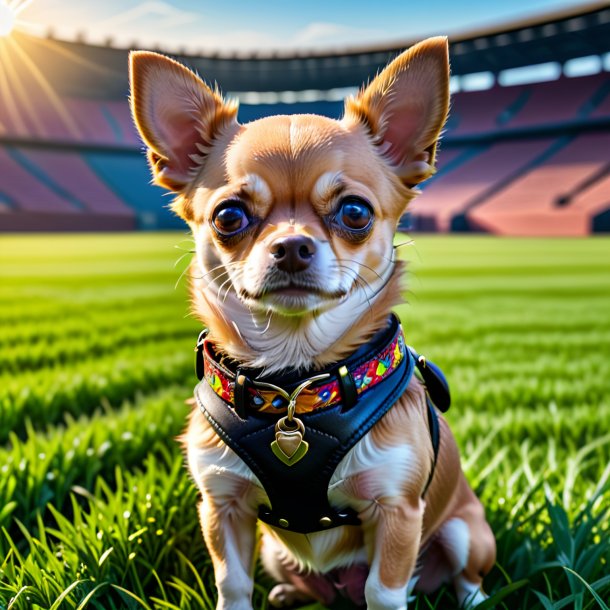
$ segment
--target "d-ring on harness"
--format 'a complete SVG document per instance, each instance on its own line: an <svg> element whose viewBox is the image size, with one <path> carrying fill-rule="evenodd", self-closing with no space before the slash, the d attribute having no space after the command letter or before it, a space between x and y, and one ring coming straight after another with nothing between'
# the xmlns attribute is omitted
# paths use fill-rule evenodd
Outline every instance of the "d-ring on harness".
<svg viewBox="0 0 610 610"><path fill-rule="evenodd" d="M257 477L267 493L269 505L259 506L259 519L271 525L301 533L308 533L341 525L358 525L360 521L355 511L331 506L327 495L329 483L338 464L347 453L392 407L405 390L417 368L427 387L428 419L434 456L428 486L431 480L440 445L438 417L435 407L445 412L450 402L447 383L441 371L406 346L398 319L392 314L386 327L348 358L325 369L301 376L290 373L273 377L273 382L259 380L260 372L225 363L215 351L212 343L202 334L196 348L198 377L202 380L194 390L198 406L221 439L240 456Z"/></svg>

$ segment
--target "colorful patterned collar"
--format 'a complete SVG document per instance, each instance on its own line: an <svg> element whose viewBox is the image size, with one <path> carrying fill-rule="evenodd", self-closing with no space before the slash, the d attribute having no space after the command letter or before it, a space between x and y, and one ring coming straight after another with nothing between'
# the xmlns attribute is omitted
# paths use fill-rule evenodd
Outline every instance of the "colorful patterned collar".
<svg viewBox="0 0 610 610"><path fill-rule="evenodd" d="M380 331L367 343L346 359L320 371L313 371L297 377L291 373L270 378L261 377L260 372L225 363L215 350L205 331L200 336L196 347L197 357L197 374L200 380L205 379L215 393L244 419L251 410L264 413L283 415L287 410L289 394L298 395L295 400L295 414L304 414L341 403L344 411L354 406L358 397L392 375L406 356L407 350L401 325L395 315L391 314L386 328Z"/></svg>

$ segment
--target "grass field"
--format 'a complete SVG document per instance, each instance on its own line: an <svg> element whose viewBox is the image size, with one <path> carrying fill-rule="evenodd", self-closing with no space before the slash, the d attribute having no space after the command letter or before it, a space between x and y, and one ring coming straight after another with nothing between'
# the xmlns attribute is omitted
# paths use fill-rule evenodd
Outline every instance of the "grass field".
<svg viewBox="0 0 610 610"><path fill-rule="evenodd" d="M212 609L215 597L211 568L199 532L196 513L197 496L173 437L180 432L188 408L184 403L195 383L192 348L200 325L188 313L185 279L173 288L189 258L173 263L192 246L183 234L108 235L0 237L0 609ZM410 261L408 304L399 308L409 342L444 368L453 389L453 406L448 416L460 445L467 476L483 500L498 541L498 564L485 582L492 598L487 605L510 609L608 608L610 593L610 240L525 240L478 237L417 237L415 245L399 248ZM430 597L419 596L408 608L456 608L451 588ZM258 573L254 608L265 609L269 581Z"/></svg>

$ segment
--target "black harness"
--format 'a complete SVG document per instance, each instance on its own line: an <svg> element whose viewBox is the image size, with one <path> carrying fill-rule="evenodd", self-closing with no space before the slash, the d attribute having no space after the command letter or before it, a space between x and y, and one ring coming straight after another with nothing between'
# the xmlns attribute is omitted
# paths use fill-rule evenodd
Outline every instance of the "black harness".
<svg viewBox="0 0 610 610"><path fill-rule="evenodd" d="M401 332L399 320L392 314L388 326L347 359L323 371L313 371L311 377L324 373L337 378L341 391L341 403L298 415L304 426L304 437L309 450L296 463L288 465L277 458L271 447L276 436L278 418L277 414L258 412L248 389L268 380L291 394L308 376L289 374L274 377L271 381L257 375L258 371L224 365L227 374L234 379L234 403L222 399L205 379L195 387L195 398L200 409L221 439L246 463L260 481L269 498L270 506L259 506L259 518L267 524L300 533L308 533L342 525L358 525L360 521L355 511L349 508L338 510L329 504L327 493L330 481L338 464L348 452L391 408L407 387L415 370L419 371L427 389L428 420L434 457L430 476L424 494L432 479L440 445L439 422L435 407L444 412L449 408L450 400L448 385L440 369L407 347L399 365L386 379L358 395L350 372L372 358ZM197 371L199 379L203 379L204 357L215 356L200 340L197 347Z"/></svg>

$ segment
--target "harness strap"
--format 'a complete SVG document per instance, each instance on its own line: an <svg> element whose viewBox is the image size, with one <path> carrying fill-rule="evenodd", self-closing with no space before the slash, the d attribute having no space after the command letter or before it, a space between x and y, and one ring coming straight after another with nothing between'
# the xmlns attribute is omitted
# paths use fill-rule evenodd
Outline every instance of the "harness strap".
<svg viewBox="0 0 610 610"><path fill-rule="evenodd" d="M413 357L426 389L426 401L428 416L428 422L432 447L433 447L433 460L430 474L422 495L424 497L432 481L437 464L440 447L440 426L436 407L443 413L449 409L451 402L450 393L448 383L443 373L439 367L418 353L411 346L407 346L409 351Z"/></svg>
<svg viewBox="0 0 610 610"><path fill-rule="evenodd" d="M416 352L411 346L407 346L415 360L417 368L424 382L428 395L435 406L443 413L447 412L451 404L450 392L448 383L441 369L435 364Z"/></svg>
<svg viewBox="0 0 610 610"><path fill-rule="evenodd" d="M440 446L440 426L437 413L434 405L427 395L426 400L428 415L428 422L432 446L433 448L433 460L431 469L428 480L422 494L422 498L424 497L433 479L437 463Z"/></svg>

